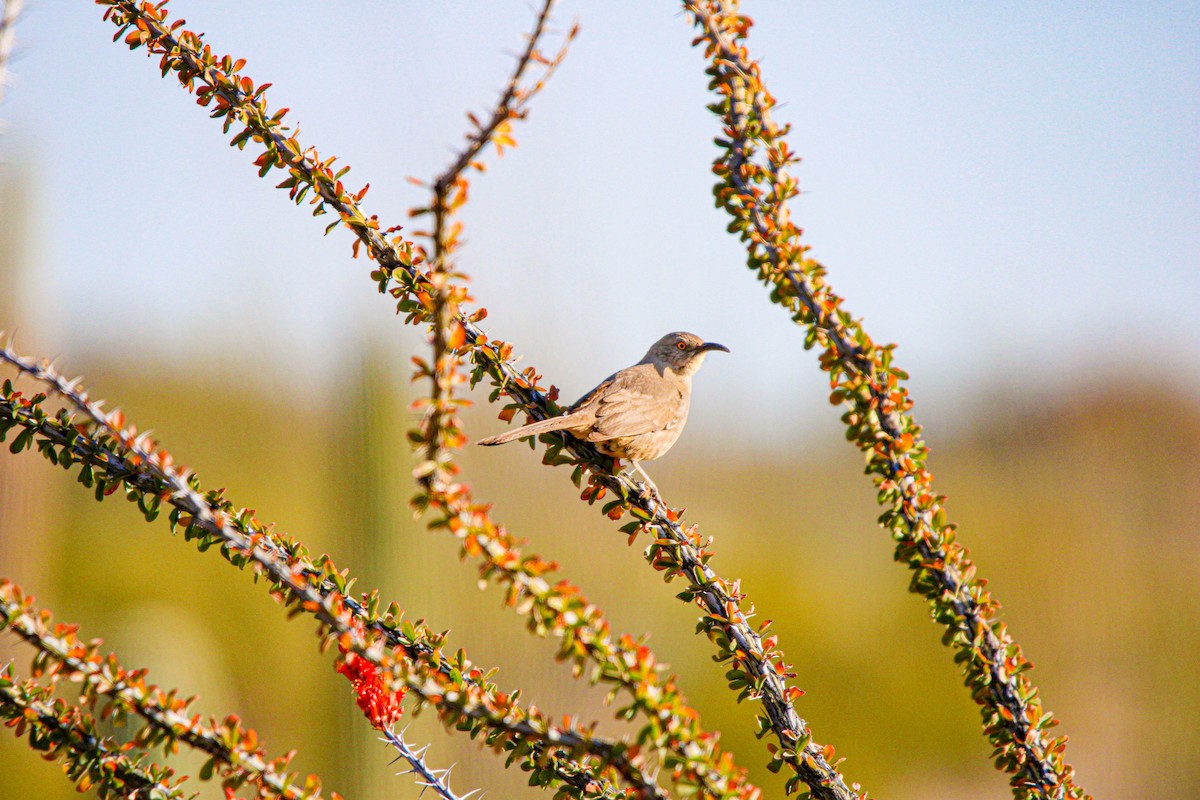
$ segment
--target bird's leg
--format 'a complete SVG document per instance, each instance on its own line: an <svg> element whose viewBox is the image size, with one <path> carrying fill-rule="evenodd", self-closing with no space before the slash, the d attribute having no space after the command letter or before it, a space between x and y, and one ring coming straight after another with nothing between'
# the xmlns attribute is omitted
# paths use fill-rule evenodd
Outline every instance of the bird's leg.
<svg viewBox="0 0 1200 800"><path fill-rule="evenodd" d="M624 465L621 458L614 456L612 458L612 474L617 477L630 477L630 475L626 473Z"/></svg>
<svg viewBox="0 0 1200 800"><path fill-rule="evenodd" d="M644 479L645 483L653 493L655 495L659 494L656 486L646 471L642 467L638 461L630 459L630 463Z"/></svg>

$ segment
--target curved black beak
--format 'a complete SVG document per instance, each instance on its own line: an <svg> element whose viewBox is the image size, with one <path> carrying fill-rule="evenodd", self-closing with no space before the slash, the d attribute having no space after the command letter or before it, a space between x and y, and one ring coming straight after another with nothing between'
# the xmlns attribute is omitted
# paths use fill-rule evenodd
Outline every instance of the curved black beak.
<svg viewBox="0 0 1200 800"><path fill-rule="evenodd" d="M706 342L697 348L697 352L719 351L730 352L728 348L722 344L710 342Z"/></svg>

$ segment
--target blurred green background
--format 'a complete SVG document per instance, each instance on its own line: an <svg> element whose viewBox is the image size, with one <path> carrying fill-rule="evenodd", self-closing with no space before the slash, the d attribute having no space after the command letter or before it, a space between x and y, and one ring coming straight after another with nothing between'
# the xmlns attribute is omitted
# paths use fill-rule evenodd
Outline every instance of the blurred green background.
<svg viewBox="0 0 1200 800"><path fill-rule="evenodd" d="M1200 487L1194 475L1200 452L1200 417L1192 388L1132 366L1130 375L1115 372L1043 395L1016 385L983 386L946 429L930 431L937 484L1036 670L1032 676L1073 741L1067 751L1085 786L1102 797L1188 796L1200 776L1200 693L1193 675L1200 651L1195 614L1200 605ZM859 457L829 425L828 435L774 448L731 445L718 430L691 429L678 448L651 469L659 486L714 538L717 570L740 579L762 618L772 618L806 695L798 704L820 741L836 744L847 776L881 797L1005 798L1005 779L991 768L975 710L920 600L906 592L908 574L894 562ZM479 591L473 566L458 562L456 542L411 520L405 350L418 340L413 331L398 332L394 342L364 341L330 379L340 388L330 403L287 394L261 375L234 372L216 361L137 363L98 357L68 358L66 370L85 374L94 393L118 403L204 479L333 559L412 613L444 629L480 664L501 666L500 683L547 711L606 719L599 691L576 683L551 659L553 644L529 637L495 590ZM391 777L390 756L357 713L346 683L316 651L311 623L289 622L263 589L212 553L202 554L118 499L99 504L72 479L34 455L0 456L0 570L33 593L62 620L82 623L83 635L101 637L129 665L150 666L153 680L201 696L194 708L206 714L238 713L261 733L273 753L298 748L297 764L349 798L417 797L412 779ZM616 631L652 632L652 646L679 674L692 703L772 797L782 785L762 768L765 752L751 734L753 709L733 704L707 641L693 634L696 610L681 603L607 520L577 500L566 470L547 470L522 446L464 453L465 477L511 529L532 541L527 550L561 561L563 573L608 612ZM437 766L456 762L455 787L485 787L493 797L533 796L498 760L424 715L409 730L412 741L434 743L428 758ZM0 739L0 797L68 798L75 793L57 771L6 732ZM473 436L499 427L486 407L467 415ZM3 246L4 285L18 286L12 237ZM5 636L0 652L26 667L29 654ZM198 761L185 754L171 762L194 772ZM5 301L4 319L18 318L22 310ZM214 785L202 785L202 797L219 797Z"/></svg>

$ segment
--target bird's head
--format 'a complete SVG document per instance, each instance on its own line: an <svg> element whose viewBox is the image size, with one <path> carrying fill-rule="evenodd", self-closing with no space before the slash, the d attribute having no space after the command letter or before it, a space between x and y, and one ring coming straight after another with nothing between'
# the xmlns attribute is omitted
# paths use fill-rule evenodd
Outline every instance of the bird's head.
<svg viewBox="0 0 1200 800"><path fill-rule="evenodd" d="M686 332L673 332L662 337L648 351L642 363L652 363L661 371L668 367L679 376L688 377L694 374L701 366L708 352L716 350L729 352L728 348L721 344L706 342L694 334Z"/></svg>

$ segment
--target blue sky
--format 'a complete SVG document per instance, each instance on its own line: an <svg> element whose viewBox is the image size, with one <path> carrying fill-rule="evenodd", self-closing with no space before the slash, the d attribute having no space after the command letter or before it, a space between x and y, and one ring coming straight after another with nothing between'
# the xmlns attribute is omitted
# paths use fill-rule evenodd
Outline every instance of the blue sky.
<svg viewBox="0 0 1200 800"><path fill-rule="evenodd" d="M878 341L899 341L898 361L912 373L918 413L947 418L995 386L1064 392L1101 374L1131 368L1197 385L1200 337L1200 6L1195 3L994 4L758 2L743 6L756 22L750 41L803 160L793 212L836 288ZM112 29L92 4L33 0L20 26L0 145L0 176L26 181L34 307L24 338L67 359L98 351L187 362L220 356L231 374L255 376L296 392L328 393L366 335L402 359L419 338L396 322L340 234L322 238L323 223L296 209L249 165L254 156L228 148L215 123L145 58L111 42ZM676 3L562 2L556 17L564 28L577 17L583 29L566 62L517 131L520 146L473 183L463 262L495 336L510 340L571 398L639 356L658 334L684 328L729 345L732 354L711 358L699 380L692 422L717 431L722 413L751 402L758 418L793 432L837 428L824 380L784 312L769 305L711 200L712 118L701 56ZM274 84L267 97L301 126L301 140L352 165L350 184L372 183L366 207L391 225L424 198L405 178L439 172L462 137L465 110L485 111L502 85L533 16L528 2L360 3L176 1L169 6L220 51L248 59L247 75Z"/></svg>

